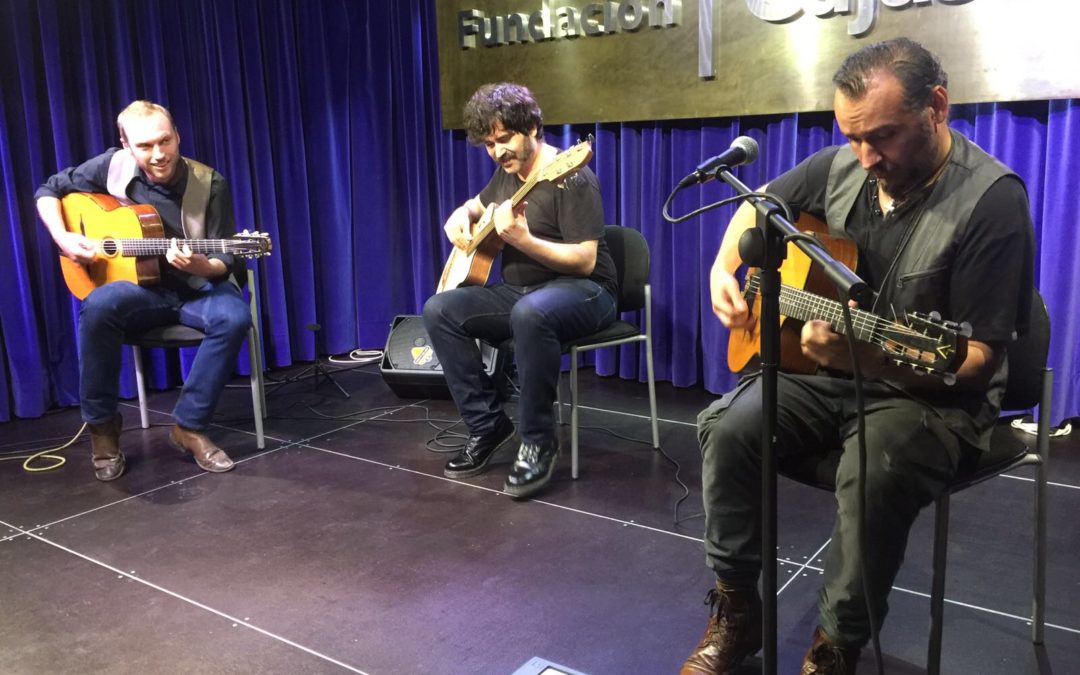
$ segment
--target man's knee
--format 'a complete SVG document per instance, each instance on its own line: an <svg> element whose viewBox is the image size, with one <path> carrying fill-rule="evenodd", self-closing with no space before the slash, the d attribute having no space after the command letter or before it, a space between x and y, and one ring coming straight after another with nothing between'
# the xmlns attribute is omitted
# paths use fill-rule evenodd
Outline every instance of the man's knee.
<svg viewBox="0 0 1080 675"><path fill-rule="evenodd" d="M249 305L237 290L236 294L224 294L214 298L208 306L207 332L214 332L236 337L245 335L250 327L252 319Z"/></svg>
<svg viewBox="0 0 1080 675"><path fill-rule="evenodd" d="M752 451L760 435L760 425L747 423L737 411L733 411L724 400L718 400L701 412L698 417L698 440L705 464L717 468L722 467L734 460L741 464L745 453Z"/></svg>
<svg viewBox="0 0 1080 675"><path fill-rule="evenodd" d="M120 311L124 299L136 287L128 281L117 281L99 287L93 291L82 301L80 309L80 322L91 322L111 317Z"/></svg>
<svg viewBox="0 0 1080 675"><path fill-rule="evenodd" d="M515 304L511 311L510 319L512 331L515 336L529 336L546 329L550 331L549 321L539 305L527 296Z"/></svg>
<svg viewBox="0 0 1080 675"><path fill-rule="evenodd" d="M445 319L449 305L448 301L450 297L450 292L447 292L434 294L426 301L422 309L422 317L425 326L430 332L433 327L440 325L446 321Z"/></svg>

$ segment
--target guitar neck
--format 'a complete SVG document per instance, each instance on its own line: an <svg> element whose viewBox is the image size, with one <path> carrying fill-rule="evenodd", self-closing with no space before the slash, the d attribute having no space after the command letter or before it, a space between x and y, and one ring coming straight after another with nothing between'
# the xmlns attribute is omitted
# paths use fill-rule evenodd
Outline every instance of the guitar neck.
<svg viewBox="0 0 1080 675"><path fill-rule="evenodd" d="M168 250L173 240L168 238L120 238L103 240L98 243L99 248L111 251L115 249L121 256L130 257L164 255ZM233 253L236 249L236 241L227 239L176 239L178 247L188 246L193 253Z"/></svg>
<svg viewBox="0 0 1080 675"><path fill-rule="evenodd" d="M846 334L847 329L841 303L789 285L782 284L779 301L780 313L785 316L802 321L813 320L823 320L829 322L837 333ZM884 342L880 332L883 324L888 324L903 331L902 326L888 321L868 311L852 308L851 313L854 336L857 340L880 345ZM759 292L760 284L759 276L755 274L747 284L747 295L749 299Z"/></svg>
<svg viewBox="0 0 1080 675"><path fill-rule="evenodd" d="M485 213L473 238L469 248L470 253L474 251L479 245L495 228L493 214L493 210L489 208ZM535 172L514 194L510 200L512 208L516 208L520 202L524 199L539 182L540 172Z"/></svg>

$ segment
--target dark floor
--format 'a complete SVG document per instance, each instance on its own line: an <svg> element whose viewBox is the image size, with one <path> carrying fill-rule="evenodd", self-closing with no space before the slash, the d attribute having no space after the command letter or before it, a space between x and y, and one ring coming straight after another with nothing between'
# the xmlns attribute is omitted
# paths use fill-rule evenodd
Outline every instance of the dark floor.
<svg viewBox="0 0 1080 675"><path fill-rule="evenodd" d="M581 479L572 481L566 453L549 488L534 501L514 502L500 492L511 454L498 455L487 475L458 482L441 476L446 457L423 449L436 430L426 421L457 419L450 402L401 400L388 387L374 365L337 373L336 378L353 396L347 400L325 381L316 389L310 379L270 388L267 451L256 451L248 391L241 385L227 390L211 435L240 462L231 474L207 475L166 444L168 413L176 392L157 393L150 401L156 426L142 431L133 402L124 406L127 473L113 484L93 480L86 438L64 452L69 462L55 471L27 474L19 461L0 461L0 673L512 673L534 656L589 674L674 673L705 628L710 572L704 567L698 451L692 421L711 395L659 385L662 447L678 461L691 494L680 509L681 525L673 524L673 506L681 494L672 465L647 446L611 435L648 438L646 387L621 380L584 375L582 451ZM943 666L944 673L1080 673L1080 527L1080 442L1075 435L1052 441L1046 647L1034 649L1025 615L1030 607L1031 472L995 479L953 498ZM780 480L778 672L795 674L815 623L815 594L832 518L830 494ZM887 673L920 673L925 664L932 519L924 513L914 530L881 638ZM77 410L60 410L41 419L1 424L0 457L64 442L79 428ZM873 673L873 656L866 650L859 673ZM759 672L757 657L739 673Z"/></svg>

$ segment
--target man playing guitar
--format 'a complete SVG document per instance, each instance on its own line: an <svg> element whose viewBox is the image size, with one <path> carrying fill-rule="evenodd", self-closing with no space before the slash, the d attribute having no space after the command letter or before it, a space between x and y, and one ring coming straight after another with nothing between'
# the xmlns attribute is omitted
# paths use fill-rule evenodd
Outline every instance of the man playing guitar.
<svg viewBox="0 0 1080 675"><path fill-rule="evenodd" d="M108 193L122 202L153 205L172 243L164 257L160 285L144 286L127 281L113 281L95 288L82 302L79 325L81 415L90 428L94 474L100 481L113 481L123 473L126 462L118 444L123 420L118 412L119 376L124 335L181 322L206 333L173 411L174 424L169 437L172 444L193 455L198 465L206 471L223 472L233 468L232 460L202 433L208 427L221 391L230 376L250 323L250 310L230 275L234 257L227 253L195 253L188 244L177 245L177 239L223 238L236 232L230 192L224 178L214 170L179 154L179 134L167 109L149 101L134 101L118 115L117 122L122 148L112 148L78 166L65 169L49 178L35 193L39 215L64 257L87 265L96 259L99 246L80 232L66 229L61 198L75 192Z"/></svg>
<svg viewBox="0 0 1080 675"><path fill-rule="evenodd" d="M882 317L936 311L951 321L970 323L971 336L952 385L896 364L876 344L859 343L857 356L865 381L866 485L859 484L856 390L845 340L827 320L807 320L796 347L820 368L813 374L781 374L777 383L778 406L776 440L778 461L806 459L843 447L836 478L837 514L825 561L818 606L818 625L800 673L854 675L860 649L872 636L871 616L879 625L887 610L886 599L903 558L909 530L919 511L937 498L967 459L986 448L1007 378L1006 343L1026 327L1031 295L1034 235L1024 184L1014 173L948 126L947 77L936 57L911 39L899 38L864 47L846 59L834 76L836 123L849 142L821 150L770 183L767 189L828 224L830 233L858 244L860 276L877 292L875 306L862 308ZM756 589L761 569L761 379L744 378L737 388L702 412L698 417L706 522L705 553L718 581L707 597L714 610L705 634L680 671L685 675L730 673L762 647L761 600ZM754 224L753 209L743 206L732 219L713 267L710 281L713 312L732 331L745 330L755 322L734 274L742 263L737 244L741 233ZM859 544L859 492L866 493L866 549Z"/></svg>
<svg viewBox="0 0 1080 675"><path fill-rule="evenodd" d="M506 492L519 499L535 493L550 480L559 450L553 407L557 392L563 342L600 330L615 319L617 290L615 267L603 241L604 222L600 191L595 175L585 166L558 185L548 180L531 184L544 167L557 160L558 151L544 141L542 114L529 89L515 83L483 85L466 103L464 119L470 142L483 145L498 168L485 189L453 212L443 226L447 236L457 249L467 249L474 234L474 226L492 203L493 233L504 245L501 257L502 282L490 285L465 285L432 295L423 308L424 321L450 389L470 435L463 449L445 465L444 474L455 479L483 473L494 453L513 437L515 429L497 397L497 384L485 373L477 339L497 345L513 337L520 384L518 412L519 451L505 484ZM521 197L526 186L531 186L527 202Z"/></svg>

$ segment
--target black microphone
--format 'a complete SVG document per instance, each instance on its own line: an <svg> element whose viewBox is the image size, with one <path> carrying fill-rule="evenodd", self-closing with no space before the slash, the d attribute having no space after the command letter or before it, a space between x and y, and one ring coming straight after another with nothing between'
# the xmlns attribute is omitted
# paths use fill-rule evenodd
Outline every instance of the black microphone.
<svg viewBox="0 0 1080 675"><path fill-rule="evenodd" d="M751 163L757 159L759 150L758 143L753 139L747 136L740 136L735 139L729 148L720 154L707 159L698 165L694 172L689 175L680 182L678 187L682 188L690 185L703 183L716 178L716 174L723 169L730 169L736 166Z"/></svg>

